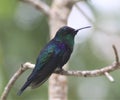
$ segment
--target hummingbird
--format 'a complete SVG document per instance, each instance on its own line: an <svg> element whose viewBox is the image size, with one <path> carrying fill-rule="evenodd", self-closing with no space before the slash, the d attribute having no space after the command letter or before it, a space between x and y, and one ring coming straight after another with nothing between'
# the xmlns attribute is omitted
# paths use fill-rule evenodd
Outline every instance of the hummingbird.
<svg viewBox="0 0 120 100"><path fill-rule="evenodd" d="M51 75L56 69L60 69L63 70L62 67L63 67L65 63L66 64L70 57L74 47L74 40L75 36L78 32L78 31L83 29L90 28L90 26L84 27L77 29L72 28L68 26L64 26L60 28L56 33L55 37L50 41L48 43L41 51L36 61L35 67L32 72L27 79L27 80L20 90L19 90L17 94L20 95L22 94L25 89L29 86L33 89L38 87L42 85Z"/></svg>

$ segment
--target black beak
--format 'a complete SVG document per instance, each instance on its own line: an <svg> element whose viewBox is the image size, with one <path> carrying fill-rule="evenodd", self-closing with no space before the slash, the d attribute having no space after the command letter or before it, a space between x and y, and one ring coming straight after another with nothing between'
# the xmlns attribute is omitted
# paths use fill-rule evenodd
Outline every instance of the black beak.
<svg viewBox="0 0 120 100"><path fill-rule="evenodd" d="M83 27L79 29L75 30L76 33L80 30L88 28L91 28L91 26L85 26L87 27Z"/></svg>

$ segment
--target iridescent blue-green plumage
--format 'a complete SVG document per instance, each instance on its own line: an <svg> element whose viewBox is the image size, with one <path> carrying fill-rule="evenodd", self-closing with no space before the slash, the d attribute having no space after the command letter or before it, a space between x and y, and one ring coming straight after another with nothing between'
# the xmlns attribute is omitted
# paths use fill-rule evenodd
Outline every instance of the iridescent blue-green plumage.
<svg viewBox="0 0 120 100"><path fill-rule="evenodd" d="M80 29L76 30L70 27L66 26L65 26L61 28L57 31L57 32L55 37L43 48L38 57L36 63L35 67L25 83L18 93L18 95L22 95L21 94L28 86L32 86L30 87L35 88L43 84L49 77L54 71L55 69L60 68L62 69L63 65L66 64L69 59L71 54L73 50L74 42L74 38L76 34ZM85 28L87 28L86 26ZM81 29L83 29L82 27Z"/></svg>

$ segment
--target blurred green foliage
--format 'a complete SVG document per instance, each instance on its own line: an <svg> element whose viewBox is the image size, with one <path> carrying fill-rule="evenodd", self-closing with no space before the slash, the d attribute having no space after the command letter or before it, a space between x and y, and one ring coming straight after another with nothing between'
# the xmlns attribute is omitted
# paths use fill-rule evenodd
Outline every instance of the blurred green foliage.
<svg viewBox="0 0 120 100"><path fill-rule="evenodd" d="M33 7L26 4L21 3L16 0L0 0L0 95L8 81L20 66L23 63L27 61L34 63L39 53L39 52L42 48L49 40L49 29L47 21L47 18L41 14L42 13L36 11ZM69 77L68 80L68 85L69 89L68 92L68 96L69 100L118 100L120 99L119 90L120 79L119 78L119 71L116 71L111 74L115 77L116 82L112 84L105 77L89 78L83 78ZM104 57L101 59L97 57L94 53L92 45L91 38L88 38L84 43L80 44L76 44L76 48L73 53L69 63L70 67L69 69L82 70L89 70L93 69L100 68L109 64L110 62L107 61ZM30 74L31 70L29 70L23 74L17 81L11 91L8 97L8 100L47 100L48 98L48 84L47 82L39 88L34 90L27 89L22 95L23 96L17 96L16 94L17 92L26 80L27 76ZM50 4L50 0L46 0L49 4ZM93 8L92 8L94 13L95 9ZM23 10L27 9L26 12ZM28 19L30 20L25 20Z"/></svg>
<svg viewBox="0 0 120 100"><path fill-rule="evenodd" d="M38 14L37 19L33 19L36 20L38 21L34 21L27 31L26 28L21 28L21 26L23 26L25 27L24 23L20 23L18 26L19 21L18 23L19 18L14 18L16 17L16 13L20 2L19 2L16 0L10 0L12 1L6 0L0 0L0 95L8 81L11 77L16 71L20 66L23 63L27 61L33 62L34 64L37 57L37 56L44 45L48 42L49 38L49 30L47 22L46 17L39 14ZM29 73L30 75L30 71L28 71L18 80L10 93L9 97L8 95L8 100L27 100L32 100L32 98L37 98L39 97L39 95L34 93L34 89L32 93L32 90L30 95L28 92L29 96L24 94L24 95L20 97L16 95L17 92L20 88L26 79L28 75ZM46 88L44 84L41 88L35 90L37 94L38 93L41 93L41 98L43 98L43 100L45 100L47 99L47 86ZM32 6L31 9L33 9ZM25 78L22 77L25 76ZM31 14L33 13L32 11ZM27 4L26 6L28 6ZM38 13L40 12L36 12ZM44 93L43 91L44 89ZM44 94L45 92L46 94ZM38 99L34 99L36 100ZM28 10L29 12L29 9ZM37 92L38 91L40 92ZM26 93L27 95L27 92Z"/></svg>

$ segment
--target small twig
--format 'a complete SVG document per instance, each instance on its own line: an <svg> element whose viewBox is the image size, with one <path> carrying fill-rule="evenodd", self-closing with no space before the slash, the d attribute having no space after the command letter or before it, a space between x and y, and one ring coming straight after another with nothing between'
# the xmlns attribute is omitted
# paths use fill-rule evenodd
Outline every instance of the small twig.
<svg viewBox="0 0 120 100"><path fill-rule="evenodd" d="M114 82L114 78L107 72L104 73L107 78L112 82Z"/></svg>
<svg viewBox="0 0 120 100"><path fill-rule="evenodd" d="M117 50L115 46L116 45L112 45L115 55L115 59L116 63L119 63L119 58Z"/></svg>
<svg viewBox="0 0 120 100"><path fill-rule="evenodd" d="M112 82L115 80L113 78L109 73L118 69L120 69L120 64L118 55L117 50L115 46L116 45L113 45L113 49L115 54L116 61L114 62L117 62L112 64L112 65L104 67L104 68L94 70L88 71L69 71L71 70L67 71L63 70L58 70L54 71L54 73L62 75L71 76L86 77L94 77L104 75ZM27 62L25 63L24 63L12 77L9 81L4 90L0 99L1 100L6 100L7 96L15 82L19 77L24 72L28 69L33 69L35 65L30 63L31 62Z"/></svg>
<svg viewBox="0 0 120 100"><path fill-rule="evenodd" d="M30 4L31 4L36 7L36 9L40 10L42 12L47 16L51 15L50 14L50 8L47 4L40 0L19 0Z"/></svg>

